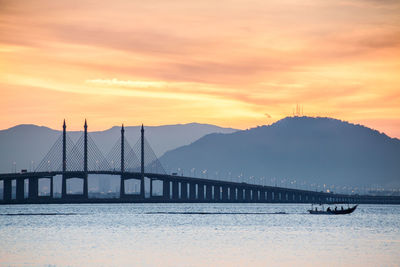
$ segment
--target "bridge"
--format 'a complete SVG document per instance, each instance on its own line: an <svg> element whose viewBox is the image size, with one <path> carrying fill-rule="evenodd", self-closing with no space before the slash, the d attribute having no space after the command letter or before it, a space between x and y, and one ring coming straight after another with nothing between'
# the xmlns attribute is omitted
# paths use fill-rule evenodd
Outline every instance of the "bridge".
<svg viewBox="0 0 400 267"><path fill-rule="evenodd" d="M152 149L144 134L144 126L141 127L141 137L135 145L131 146L126 139L124 126L121 127L121 135L109 153L104 156L88 133L88 126L85 119L83 135L74 143L68 136L64 119L62 134L57 140L35 170L31 172L9 173L0 174L0 179L3 183L3 197L0 201L0 204L98 203L142 203L146 202L179 203L270 203L349 203L400 204L400 197L338 194L280 187L199 178L167 174ZM113 198L90 198L88 192L88 175L111 175L120 177L119 197ZM67 191L67 183L68 179L79 179L83 180L82 194L72 194ZM39 179L50 179L50 195L44 196L39 194ZM140 183L139 193L127 192L125 183L132 178ZM61 197L54 197L54 176L62 176L61 191ZM162 194L153 194L153 184L156 180L162 184ZM145 179L150 180L150 194L145 195ZM27 191L24 184L28 184Z"/></svg>

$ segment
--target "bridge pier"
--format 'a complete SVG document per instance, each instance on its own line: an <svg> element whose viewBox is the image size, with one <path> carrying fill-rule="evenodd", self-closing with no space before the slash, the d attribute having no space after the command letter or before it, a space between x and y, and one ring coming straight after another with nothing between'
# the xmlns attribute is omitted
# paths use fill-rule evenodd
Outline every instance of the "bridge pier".
<svg viewBox="0 0 400 267"><path fill-rule="evenodd" d="M245 202L251 202L251 189L246 188L245 191L245 200L244 198Z"/></svg>
<svg viewBox="0 0 400 267"><path fill-rule="evenodd" d="M66 189L67 185L66 186L67 182L67 178L65 174L63 172L62 177L62 179L61 198L63 198L63 199L67 197L67 193ZM30 182L29 183L30 185Z"/></svg>
<svg viewBox="0 0 400 267"><path fill-rule="evenodd" d="M163 182L163 198L166 200L170 200L170 180L164 179Z"/></svg>
<svg viewBox="0 0 400 267"><path fill-rule="evenodd" d="M125 182L124 175L121 174L120 177L120 198L124 198L125 196Z"/></svg>
<svg viewBox="0 0 400 267"><path fill-rule="evenodd" d="M263 189L261 189L260 192L260 202L265 203L266 201L266 195L265 197L266 191Z"/></svg>
<svg viewBox="0 0 400 267"><path fill-rule="evenodd" d="M189 198L191 201L195 201L196 199L196 183L194 182L190 182L189 185Z"/></svg>
<svg viewBox="0 0 400 267"><path fill-rule="evenodd" d="M259 202L259 197L258 193L259 193L258 189L253 189L252 192L252 202Z"/></svg>
<svg viewBox="0 0 400 267"><path fill-rule="evenodd" d="M19 201L23 201L24 199L24 186L25 180L21 178L17 179L16 180L16 199Z"/></svg>
<svg viewBox="0 0 400 267"><path fill-rule="evenodd" d="M210 184L206 184L206 196L205 200L211 202L213 198L212 197L212 185Z"/></svg>
<svg viewBox="0 0 400 267"><path fill-rule="evenodd" d="M179 200L179 182L177 181L173 181L172 186L172 199L175 201Z"/></svg>
<svg viewBox="0 0 400 267"><path fill-rule="evenodd" d="M278 190L277 193L277 198L278 202L283 203L284 201L284 193L280 190Z"/></svg>
<svg viewBox="0 0 400 267"><path fill-rule="evenodd" d="M266 195L265 202L270 203L272 202L272 191L268 190L265 191Z"/></svg>
<svg viewBox="0 0 400 267"><path fill-rule="evenodd" d="M235 202L236 200L236 188L233 186L229 186L229 198L230 202Z"/></svg>
<svg viewBox="0 0 400 267"><path fill-rule="evenodd" d="M204 201L204 185L203 183L199 183L198 186L198 200L200 201Z"/></svg>
<svg viewBox="0 0 400 267"><path fill-rule="evenodd" d="M224 202L228 202L229 200L229 186L225 186L227 185L223 186L222 187L222 201Z"/></svg>
<svg viewBox="0 0 400 267"><path fill-rule="evenodd" d="M241 187L237 187L238 193L237 198L238 202L244 202L244 192L243 194L244 189Z"/></svg>
<svg viewBox="0 0 400 267"><path fill-rule="evenodd" d="M12 180L8 179L4 179L6 180L3 180L3 200L6 201L11 201L12 197Z"/></svg>
<svg viewBox="0 0 400 267"><path fill-rule="evenodd" d="M150 184L150 199L153 195L153 179L151 178L149 178Z"/></svg>
<svg viewBox="0 0 400 267"><path fill-rule="evenodd" d="M33 178L29 178L29 183L28 187L29 187L28 191L28 195L30 200L35 200L38 196L38 180L39 179L31 177Z"/></svg>
<svg viewBox="0 0 400 267"><path fill-rule="evenodd" d="M181 185L181 200L187 200L188 198L188 189L187 191L188 183L186 182L182 182L180 183Z"/></svg>
<svg viewBox="0 0 400 267"><path fill-rule="evenodd" d="M53 175L50 179L50 198L53 198L54 190L54 179Z"/></svg>
<svg viewBox="0 0 400 267"><path fill-rule="evenodd" d="M61 197L62 199L73 198L83 198L88 199L88 173L86 172L74 172L76 173L65 174L65 172L62 176L62 193ZM82 195L74 195L76 194L69 195L67 192L67 180L70 179L74 179L72 178L82 179L83 181L83 188ZM53 177L51 177L51 197L53 192L53 181L52 183Z"/></svg>
<svg viewBox="0 0 400 267"><path fill-rule="evenodd" d="M221 200L221 186L217 185L214 185L214 201L220 202Z"/></svg>
<svg viewBox="0 0 400 267"><path fill-rule="evenodd" d="M88 175L86 172L83 179L83 198L87 199L88 197Z"/></svg>
<svg viewBox="0 0 400 267"><path fill-rule="evenodd" d="M281 202L282 200L282 193L278 190L276 190L275 193L275 202Z"/></svg>

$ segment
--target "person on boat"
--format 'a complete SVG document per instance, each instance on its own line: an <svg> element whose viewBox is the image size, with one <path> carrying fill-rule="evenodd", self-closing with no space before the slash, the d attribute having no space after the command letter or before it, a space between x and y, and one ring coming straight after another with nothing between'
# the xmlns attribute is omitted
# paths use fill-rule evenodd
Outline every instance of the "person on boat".
<svg viewBox="0 0 400 267"><path fill-rule="evenodd" d="M316 213L318 211L316 206L315 209Z"/></svg>
<svg viewBox="0 0 400 267"><path fill-rule="evenodd" d="M335 211L337 211L337 206L335 206Z"/></svg>
<svg viewBox="0 0 400 267"><path fill-rule="evenodd" d="M331 208L329 206L327 209L327 212L330 212L331 210Z"/></svg>
<svg viewBox="0 0 400 267"><path fill-rule="evenodd" d="M341 208L342 212L344 209L342 205Z"/></svg>

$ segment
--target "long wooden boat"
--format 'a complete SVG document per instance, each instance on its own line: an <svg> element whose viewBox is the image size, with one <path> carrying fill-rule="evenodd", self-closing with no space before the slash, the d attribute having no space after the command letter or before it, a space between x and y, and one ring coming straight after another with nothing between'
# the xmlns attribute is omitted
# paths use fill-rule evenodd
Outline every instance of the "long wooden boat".
<svg viewBox="0 0 400 267"><path fill-rule="evenodd" d="M346 209L332 209L332 210L328 208L327 210L323 210L313 209L308 210L309 213L311 214L315 214L336 215L349 214L353 212L357 207L359 205L356 205L354 206L350 208L350 207Z"/></svg>

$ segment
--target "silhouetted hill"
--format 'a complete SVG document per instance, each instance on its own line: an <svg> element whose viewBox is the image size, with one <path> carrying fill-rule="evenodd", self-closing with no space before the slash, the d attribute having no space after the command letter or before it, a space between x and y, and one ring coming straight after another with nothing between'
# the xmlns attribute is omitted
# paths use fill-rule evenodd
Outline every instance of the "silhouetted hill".
<svg viewBox="0 0 400 267"><path fill-rule="evenodd" d="M161 160L168 171L182 169L185 175L196 172L197 176L233 178L237 181L243 181L243 178L238 179L238 175L243 174L246 182L250 176L261 177L266 177L267 184L271 184L271 178L276 177L278 185L288 186L288 181L294 181L298 184L302 182L335 185L352 185L356 186L376 184L390 186L400 186L400 140L391 138L384 134L366 127L330 118L288 117L268 126L264 126L228 134L210 134L189 145L165 153ZM281 184L281 179L286 179L285 184ZM208 170L205 174L200 174L203 170Z"/></svg>
<svg viewBox="0 0 400 267"><path fill-rule="evenodd" d="M15 160L17 169L32 169L31 161L36 167L50 149L51 145L55 142L62 132L48 128L32 125L19 125L9 129L0 131L0 172L11 172ZM229 128L222 128L217 126L206 124L191 123L186 124L145 127L145 136L150 143L155 153L159 156L167 151L190 143L207 134L216 132L225 133L230 133L237 130ZM120 136L120 127L116 126L104 131L90 132L90 135L104 154L108 153ZM138 141L140 134L140 126L129 126L125 128L125 136L132 146ZM68 135L75 141L82 135L82 131L68 131Z"/></svg>

